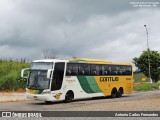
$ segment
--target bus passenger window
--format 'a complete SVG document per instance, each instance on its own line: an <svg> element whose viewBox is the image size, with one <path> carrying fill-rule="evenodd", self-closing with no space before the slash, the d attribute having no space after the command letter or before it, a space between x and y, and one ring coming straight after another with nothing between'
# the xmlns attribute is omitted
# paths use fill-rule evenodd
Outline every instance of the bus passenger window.
<svg viewBox="0 0 160 120"><path fill-rule="evenodd" d="M67 75L71 75L71 70L67 70Z"/></svg>
<svg viewBox="0 0 160 120"><path fill-rule="evenodd" d="M119 75L125 75L125 67L124 66L120 66L119 69L118 73L119 71Z"/></svg>
<svg viewBox="0 0 160 120"><path fill-rule="evenodd" d="M132 68L130 66L126 66L125 69L125 74L127 75L131 75L132 73Z"/></svg>
<svg viewBox="0 0 160 120"><path fill-rule="evenodd" d="M77 64L73 64L72 69L72 75L78 75L78 65Z"/></svg>
<svg viewBox="0 0 160 120"><path fill-rule="evenodd" d="M72 64L67 64L66 76L67 75L71 75L72 73L71 74Z"/></svg>
<svg viewBox="0 0 160 120"><path fill-rule="evenodd" d="M91 71L91 75L96 75L96 71Z"/></svg>
<svg viewBox="0 0 160 120"><path fill-rule="evenodd" d="M78 75L78 66L79 65L75 64L70 63L72 64L68 63L67 66L66 74L67 76L71 76Z"/></svg>
<svg viewBox="0 0 160 120"><path fill-rule="evenodd" d="M116 66L112 66L111 69L111 74L114 75L118 75L118 67Z"/></svg>
<svg viewBox="0 0 160 120"><path fill-rule="evenodd" d="M102 68L102 75L110 75L111 73L111 67L107 65L103 65Z"/></svg>
<svg viewBox="0 0 160 120"><path fill-rule="evenodd" d="M98 65L91 65L91 75L100 75L100 66Z"/></svg>
<svg viewBox="0 0 160 120"><path fill-rule="evenodd" d="M104 71L104 75L107 75L108 73L108 71Z"/></svg>
<svg viewBox="0 0 160 120"><path fill-rule="evenodd" d="M79 75L90 75L90 69L89 65L85 64L79 64Z"/></svg>

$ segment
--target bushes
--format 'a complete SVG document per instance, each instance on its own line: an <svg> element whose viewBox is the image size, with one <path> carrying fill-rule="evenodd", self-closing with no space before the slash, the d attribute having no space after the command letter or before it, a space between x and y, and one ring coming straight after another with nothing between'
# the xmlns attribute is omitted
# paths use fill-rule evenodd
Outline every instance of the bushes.
<svg viewBox="0 0 160 120"><path fill-rule="evenodd" d="M15 80L16 76L15 71L13 75L13 73L9 73L11 74L5 76L0 79L0 91L9 90L13 90L14 88L14 90L18 89L18 83L16 79Z"/></svg>
<svg viewBox="0 0 160 120"><path fill-rule="evenodd" d="M25 82L21 80L20 76L20 72L22 68L29 67L30 65L30 63L23 63L11 61L1 61L0 64L0 91L11 90L17 90L19 88L25 88L26 84Z"/></svg>
<svg viewBox="0 0 160 120"><path fill-rule="evenodd" d="M134 82L137 83L142 82L142 78L146 78L146 81L144 82L149 82L149 79L141 72L137 73L134 73Z"/></svg>

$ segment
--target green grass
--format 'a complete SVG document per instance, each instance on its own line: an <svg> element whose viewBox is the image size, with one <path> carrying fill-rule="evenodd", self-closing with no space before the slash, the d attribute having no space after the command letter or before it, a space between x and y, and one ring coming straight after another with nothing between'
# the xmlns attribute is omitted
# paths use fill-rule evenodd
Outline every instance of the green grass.
<svg viewBox="0 0 160 120"><path fill-rule="evenodd" d="M134 87L134 91L147 91L156 90L160 90L160 83L156 83L150 84L152 83L146 83L142 82L140 83L135 86Z"/></svg>
<svg viewBox="0 0 160 120"><path fill-rule="evenodd" d="M149 79L142 73L134 73L134 82L136 83L143 82L143 81L142 82L142 78L146 78L146 81L144 81L145 82L149 82Z"/></svg>
<svg viewBox="0 0 160 120"><path fill-rule="evenodd" d="M134 83L135 83L134 87L134 91L145 91L156 90L160 90L160 83L155 83L151 84L148 82L150 82L148 78L142 73L135 73L134 76ZM142 78L146 78L146 80L144 81L142 81Z"/></svg>

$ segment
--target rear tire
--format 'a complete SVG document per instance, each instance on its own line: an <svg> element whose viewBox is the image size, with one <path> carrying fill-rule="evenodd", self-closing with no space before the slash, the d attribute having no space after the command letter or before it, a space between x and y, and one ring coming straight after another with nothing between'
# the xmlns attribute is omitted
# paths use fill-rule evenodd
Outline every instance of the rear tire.
<svg viewBox="0 0 160 120"><path fill-rule="evenodd" d="M111 93L111 97L114 98L116 98L117 94L117 92L116 88L113 88Z"/></svg>
<svg viewBox="0 0 160 120"><path fill-rule="evenodd" d="M123 97L122 96L123 92L123 88L120 88L117 93L117 98Z"/></svg>
<svg viewBox="0 0 160 120"><path fill-rule="evenodd" d="M117 93L117 98L123 97L122 96L122 94L119 90Z"/></svg>

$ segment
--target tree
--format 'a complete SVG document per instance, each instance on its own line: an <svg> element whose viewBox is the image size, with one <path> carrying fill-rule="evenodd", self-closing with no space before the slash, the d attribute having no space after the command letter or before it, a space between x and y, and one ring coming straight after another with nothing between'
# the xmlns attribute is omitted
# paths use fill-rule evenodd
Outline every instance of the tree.
<svg viewBox="0 0 160 120"><path fill-rule="evenodd" d="M158 81L160 78L160 69L159 71L160 63L160 53L157 52L159 51L150 50L152 51L146 50L148 51L143 51L143 53L138 57L133 58L133 63L134 63L136 67L138 67L140 71L144 73L148 78L149 76L149 67L148 56L149 54L150 65L150 69L151 77L153 81L154 82L158 82Z"/></svg>
<svg viewBox="0 0 160 120"><path fill-rule="evenodd" d="M53 49L49 49L45 48L47 49L43 49L43 54L45 59L55 59L56 57L56 51Z"/></svg>

